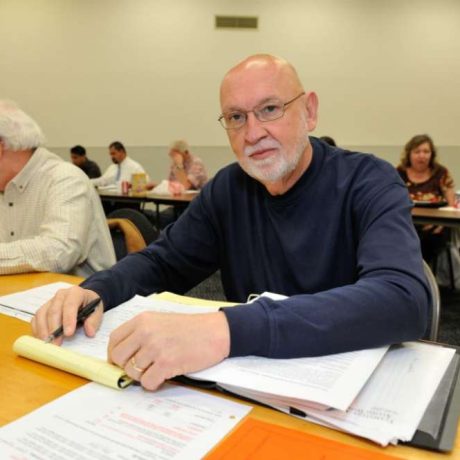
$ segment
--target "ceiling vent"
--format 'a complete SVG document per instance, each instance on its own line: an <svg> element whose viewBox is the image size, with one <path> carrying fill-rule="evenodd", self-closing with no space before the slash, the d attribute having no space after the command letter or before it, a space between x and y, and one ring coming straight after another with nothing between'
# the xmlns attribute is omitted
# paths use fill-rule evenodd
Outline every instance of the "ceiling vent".
<svg viewBox="0 0 460 460"><path fill-rule="evenodd" d="M215 28L238 29L258 29L258 17L229 16L215 16Z"/></svg>

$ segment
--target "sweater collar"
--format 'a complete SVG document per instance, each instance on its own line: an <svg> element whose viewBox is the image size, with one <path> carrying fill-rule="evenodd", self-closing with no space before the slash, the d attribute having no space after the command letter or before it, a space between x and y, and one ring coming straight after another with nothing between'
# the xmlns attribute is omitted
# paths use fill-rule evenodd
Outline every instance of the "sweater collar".
<svg viewBox="0 0 460 460"><path fill-rule="evenodd" d="M323 143L319 142L316 138L310 136L310 140L312 147L312 159L310 165L296 183L284 194L272 196L260 182L259 185L268 200L274 203L282 203L284 204L288 201L295 200L300 193L314 181L318 174L324 161L325 152Z"/></svg>

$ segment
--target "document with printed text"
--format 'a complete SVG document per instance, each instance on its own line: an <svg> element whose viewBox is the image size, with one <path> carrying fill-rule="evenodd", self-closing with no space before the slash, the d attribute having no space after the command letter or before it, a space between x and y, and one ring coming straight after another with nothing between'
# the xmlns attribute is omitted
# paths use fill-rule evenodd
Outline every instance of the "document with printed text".
<svg viewBox="0 0 460 460"><path fill-rule="evenodd" d="M27 290L3 296L0 296L0 313L20 319L24 321L30 322L33 316L40 307L55 295L58 290L68 288L73 286L72 284L64 282L55 282Z"/></svg>
<svg viewBox="0 0 460 460"><path fill-rule="evenodd" d="M164 459L187 460L200 459L247 415L252 407L175 385L164 385L158 392L148 392L137 386L130 387L123 392L115 391L94 383L90 383L70 393L7 425L0 429L0 458L6 460L29 459L41 460L58 459L88 460L101 459L132 459L141 460Z"/></svg>

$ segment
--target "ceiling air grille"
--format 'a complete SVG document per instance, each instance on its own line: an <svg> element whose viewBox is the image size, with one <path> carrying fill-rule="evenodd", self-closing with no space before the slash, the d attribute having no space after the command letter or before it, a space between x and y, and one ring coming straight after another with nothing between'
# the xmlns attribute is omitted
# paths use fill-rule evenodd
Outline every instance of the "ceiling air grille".
<svg viewBox="0 0 460 460"><path fill-rule="evenodd" d="M258 17L229 16L215 16L215 27L218 28L243 29L258 29Z"/></svg>

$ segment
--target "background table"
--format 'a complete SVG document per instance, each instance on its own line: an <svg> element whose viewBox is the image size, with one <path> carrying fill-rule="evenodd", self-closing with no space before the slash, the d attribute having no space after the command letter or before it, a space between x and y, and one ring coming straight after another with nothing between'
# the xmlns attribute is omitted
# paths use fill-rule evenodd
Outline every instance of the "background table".
<svg viewBox="0 0 460 460"><path fill-rule="evenodd" d="M30 325L17 319L0 314L0 329L2 333L2 339L0 343L0 380L2 384L0 395L0 426L12 421L86 383L84 379L26 359L15 355L12 350L12 344L18 336L29 333ZM441 460L460 459L460 440L458 434L454 452L447 454L442 454L405 446L391 446L383 449L370 442L340 432L307 422L279 412L253 404L254 408L249 415L249 417L326 438L335 440L377 452L382 452L403 458L424 460L435 459ZM80 282L81 278L64 275L47 273L33 274L0 276L0 296L57 281L64 281L76 284ZM235 398L228 398L237 401L242 402Z"/></svg>
<svg viewBox="0 0 460 460"><path fill-rule="evenodd" d="M162 205L173 206L176 220L178 216L199 193L185 193L178 195L157 195L146 192L138 193L131 193L124 195L118 192L101 190L97 191L103 203L107 203L113 205L117 203L134 204L138 204L141 210L144 210L145 204L148 203L153 203L155 206L155 213L156 223L159 224L160 220L160 206Z"/></svg>
<svg viewBox="0 0 460 460"><path fill-rule="evenodd" d="M432 208L414 207L412 210L412 217L415 224L428 224L441 225L449 227L460 227L460 210L444 210L436 208Z"/></svg>

